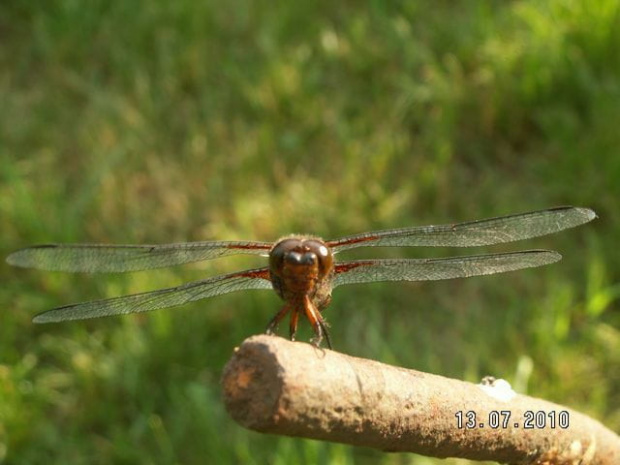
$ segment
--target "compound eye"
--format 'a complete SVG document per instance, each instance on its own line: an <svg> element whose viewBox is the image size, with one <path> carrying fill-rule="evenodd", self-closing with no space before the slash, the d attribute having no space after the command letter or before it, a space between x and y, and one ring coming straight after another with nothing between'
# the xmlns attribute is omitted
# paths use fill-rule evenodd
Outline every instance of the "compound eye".
<svg viewBox="0 0 620 465"><path fill-rule="evenodd" d="M308 240L303 244L316 255L318 259L320 272L324 275L330 273L333 267L333 255L331 251L322 241L314 240Z"/></svg>
<svg viewBox="0 0 620 465"><path fill-rule="evenodd" d="M272 272L276 272L281 270L283 265L284 259L289 253L300 247L301 243L300 239L290 238L288 239L284 239L279 242L274 246L270 252L269 257L269 262L270 268Z"/></svg>

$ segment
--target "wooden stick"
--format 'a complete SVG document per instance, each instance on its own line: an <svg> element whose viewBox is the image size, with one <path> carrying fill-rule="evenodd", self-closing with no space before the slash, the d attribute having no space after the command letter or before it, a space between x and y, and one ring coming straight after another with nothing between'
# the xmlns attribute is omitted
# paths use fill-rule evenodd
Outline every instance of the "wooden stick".
<svg viewBox="0 0 620 465"><path fill-rule="evenodd" d="M589 417L557 404L514 393L506 383L487 381L486 385L479 385L389 365L267 335L250 337L237 349L225 369L222 379L224 399L228 412L241 425L260 432L302 437L338 442L390 451L410 452L437 457L459 457L477 460L492 460L517 464L581 464L620 465L620 437Z"/></svg>

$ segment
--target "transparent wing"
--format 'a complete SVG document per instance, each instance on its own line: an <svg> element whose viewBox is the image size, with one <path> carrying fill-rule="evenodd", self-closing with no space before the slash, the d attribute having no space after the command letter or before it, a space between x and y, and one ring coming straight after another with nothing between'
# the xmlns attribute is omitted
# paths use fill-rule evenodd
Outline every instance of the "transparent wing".
<svg viewBox="0 0 620 465"><path fill-rule="evenodd" d="M443 246L464 247L489 245L520 240L554 233L583 224L590 221L596 217L595 212L587 208L567 207L558 207L551 209L455 224L414 227L372 232L351 236L327 242L334 252L338 252L358 247L375 246Z"/></svg>
<svg viewBox="0 0 620 465"><path fill-rule="evenodd" d="M257 289L270 289L271 285L268 268L260 268L211 278L181 285L176 287L132 295L75 304L53 309L38 315L32 320L36 323L46 323L88 319L107 316L143 312L182 305L194 301L240 290Z"/></svg>
<svg viewBox="0 0 620 465"><path fill-rule="evenodd" d="M363 283L381 281L416 281L449 279L492 274L540 266L556 262L562 258L558 252L543 250L528 250L530 251L437 259L390 259L362 260L343 262L336 265L333 287L348 284Z"/></svg>
<svg viewBox="0 0 620 465"><path fill-rule="evenodd" d="M264 242L222 242L197 242L155 245L117 245L95 244L58 244L40 245L19 250L7 256L7 262L12 265L54 271L85 272L120 272L145 270L189 263L236 254L268 254L272 244Z"/></svg>

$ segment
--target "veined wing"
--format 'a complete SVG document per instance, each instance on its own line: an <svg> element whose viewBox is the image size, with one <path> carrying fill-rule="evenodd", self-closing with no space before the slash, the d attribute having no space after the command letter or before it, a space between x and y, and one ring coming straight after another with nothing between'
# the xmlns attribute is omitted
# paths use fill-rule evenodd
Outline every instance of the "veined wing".
<svg viewBox="0 0 620 465"><path fill-rule="evenodd" d="M590 221L596 217L595 212L587 208L581 208L567 206L532 212L455 224L425 226L379 231L350 236L326 242L334 252L338 252L358 247L373 246L443 246L462 247L490 245L520 240L554 233L583 224Z"/></svg>
<svg viewBox="0 0 620 465"><path fill-rule="evenodd" d="M252 289L268 289L272 287L269 278L269 272L267 268L259 268L215 277L199 281L187 283L176 287L136 294L69 305L53 309L38 315L32 320L36 323L46 323L88 319L100 317L143 312L182 305L190 302L236 291Z"/></svg>
<svg viewBox="0 0 620 465"><path fill-rule="evenodd" d="M381 281L410 281L441 280L499 273L521 269L541 266L559 261L562 257L558 252L543 250L530 250L517 252L435 259L385 259L361 260L342 262L336 265L333 287L340 285Z"/></svg>
<svg viewBox="0 0 620 465"><path fill-rule="evenodd" d="M272 244L265 242L241 242L221 241L219 242L198 242L152 245L117 245L95 244L54 244L34 246L16 251L7 257L7 262L12 265L54 271L85 272L121 272L145 270L189 263L236 254L268 254Z"/></svg>

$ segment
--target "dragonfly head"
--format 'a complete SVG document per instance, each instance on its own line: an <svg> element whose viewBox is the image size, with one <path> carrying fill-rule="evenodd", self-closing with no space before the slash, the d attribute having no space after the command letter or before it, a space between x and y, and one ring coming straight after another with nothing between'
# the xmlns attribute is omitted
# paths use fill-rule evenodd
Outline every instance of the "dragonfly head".
<svg viewBox="0 0 620 465"><path fill-rule="evenodd" d="M284 296L287 292L297 292L311 293L318 282L330 276L334 267L333 255L329 247L321 239L314 238L291 236L278 241L271 250L269 256L269 269L274 286L280 295L287 300Z"/></svg>

